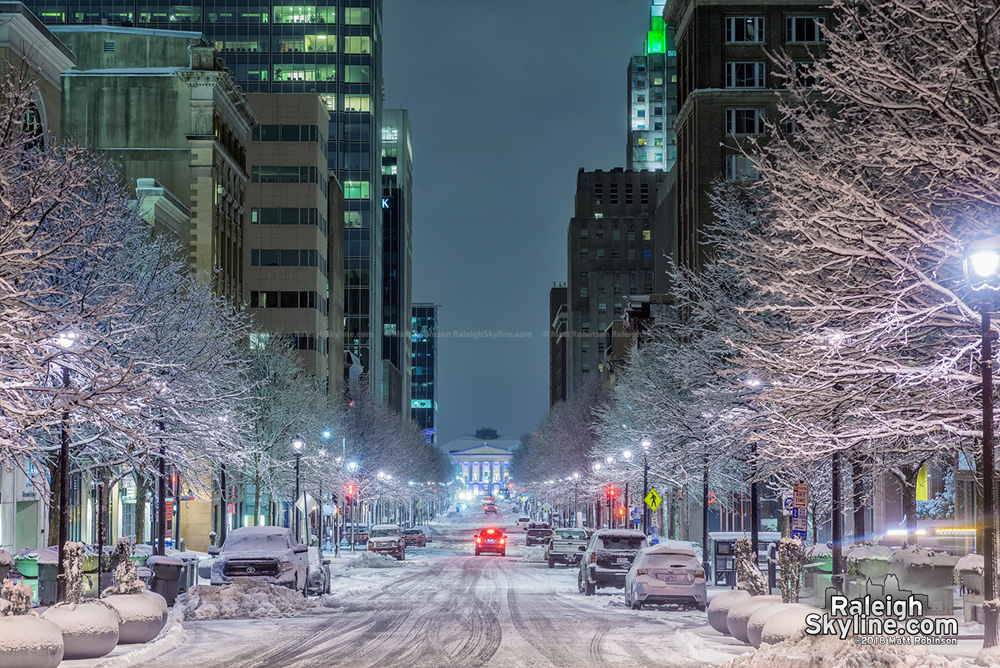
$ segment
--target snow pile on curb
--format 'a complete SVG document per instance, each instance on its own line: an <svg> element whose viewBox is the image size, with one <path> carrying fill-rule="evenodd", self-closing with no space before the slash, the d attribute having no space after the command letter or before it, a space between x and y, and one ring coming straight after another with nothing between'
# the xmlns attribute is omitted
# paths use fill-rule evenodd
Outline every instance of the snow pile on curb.
<svg viewBox="0 0 1000 668"><path fill-rule="evenodd" d="M304 598L301 593L286 588L252 580L248 578L236 578L232 584L220 586L200 585L190 588L183 602L184 619L191 620L278 617L297 616L304 612L314 608L314 603Z"/></svg>
<svg viewBox="0 0 1000 668"><path fill-rule="evenodd" d="M930 653L924 647L876 645L855 645L852 639L842 640L834 636L801 636L775 645L762 645L760 649L742 655L724 664L719 668L857 668L868 667L889 668L963 668L966 664L958 659L952 660Z"/></svg>
<svg viewBox="0 0 1000 668"><path fill-rule="evenodd" d="M157 638L133 651L110 659L97 665L97 668L129 668L147 663L175 649L181 645L186 637L179 614L172 612L166 627Z"/></svg>
<svg viewBox="0 0 1000 668"><path fill-rule="evenodd" d="M525 547L522 551L523 556L522 561L526 563L544 563L547 561L544 556L544 546L533 546L531 547Z"/></svg>
<svg viewBox="0 0 1000 668"><path fill-rule="evenodd" d="M402 567L402 563L394 558L373 552L365 552L348 563L348 568L395 568Z"/></svg>

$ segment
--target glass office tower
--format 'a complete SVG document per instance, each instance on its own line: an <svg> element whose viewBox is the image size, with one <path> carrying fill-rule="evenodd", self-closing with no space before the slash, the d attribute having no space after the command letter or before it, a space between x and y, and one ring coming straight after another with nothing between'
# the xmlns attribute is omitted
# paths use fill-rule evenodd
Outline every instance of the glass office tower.
<svg viewBox="0 0 1000 668"><path fill-rule="evenodd" d="M344 241L345 294L344 299L344 350L360 359L376 397L381 387L382 294L381 165L381 136L382 78L381 45L382 0L341 0L315 1L308 4L238 0L191 2L142 1L138 2L27 0L24 4L45 23L61 25L105 25L202 32L213 41L240 85L247 93L317 93L330 112L327 161L330 172L343 186L345 202Z"/></svg>

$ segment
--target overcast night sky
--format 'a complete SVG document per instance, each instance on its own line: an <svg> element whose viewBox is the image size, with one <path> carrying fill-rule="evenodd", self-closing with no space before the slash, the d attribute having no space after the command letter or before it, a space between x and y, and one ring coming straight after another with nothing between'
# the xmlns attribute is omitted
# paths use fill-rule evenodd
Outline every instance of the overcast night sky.
<svg viewBox="0 0 1000 668"><path fill-rule="evenodd" d="M516 438L533 428L548 412L548 292L554 281L566 282L567 226L572 215L577 171L625 167L626 73L630 55L642 51L651 0L384 0L383 24L385 108L407 108L413 128L413 301L440 303L438 393L439 443L444 444L481 426L495 426L504 437ZM525 338L459 338L459 332L498 331Z"/></svg>

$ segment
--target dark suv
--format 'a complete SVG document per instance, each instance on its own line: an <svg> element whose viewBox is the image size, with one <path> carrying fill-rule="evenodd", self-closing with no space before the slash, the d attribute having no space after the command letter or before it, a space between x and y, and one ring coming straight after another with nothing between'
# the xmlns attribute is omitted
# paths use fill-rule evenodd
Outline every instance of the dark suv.
<svg viewBox="0 0 1000 668"><path fill-rule="evenodd" d="M527 531L525 541L525 546L538 545L544 545L548 544L554 531L546 525L538 524L532 524Z"/></svg>
<svg viewBox="0 0 1000 668"><path fill-rule="evenodd" d="M646 537L641 531L621 529L603 529L593 534L581 561L578 577L578 590L589 596L594 594L596 589L607 587L624 588L626 576L638 551L649 546Z"/></svg>

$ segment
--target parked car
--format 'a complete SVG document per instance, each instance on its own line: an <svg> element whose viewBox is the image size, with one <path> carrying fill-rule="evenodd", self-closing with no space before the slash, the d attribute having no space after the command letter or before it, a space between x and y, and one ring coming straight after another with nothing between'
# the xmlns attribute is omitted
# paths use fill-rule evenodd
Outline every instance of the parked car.
<svg viewBox="0 0 1000 668"><path fill-rule="evenodd" d="M327 594L330 593L331 574L329 566L332 561L323 555L318 547L314 546L308 547L309 564L307 593L315 595Z"/></svg>
<svg viewBox="0 0 1000 668"><path fill-rule="evenodd" d="M488 552L497 553L501 556L505 556L506 546L506 536L499 528L493 527L488 527L483 529L475 538L476 544L475 553L478 557L481 553Z"/></svg>
<svg viewBox="0 0 1000 668"><path fill-rule="evenodd" d="M673 545L658 545L639 550L625 578L625 604L637 610L645 603L658 604L680 604L693 605L704 612L707 600L705 572L696 551L689 547Z"/></svg>
<svg viewBox="0 0 1000 668"><path fill-rule="evenodd" d="M373 526L368 535L367 550L381 554L387 554L393 556L400 561L405 559L405 542L400 527L395 524L380 524Z"/></svg>
<svg viewBox="0 0 1000 668"><path fill-rule="evenodd" d="M517 529L526 530L531 523L530 517L524 516L520 516L517 521L515 525Z"/></svg>
<svg viewBox="0 0 1000 668"><path fill-rule="evenodd" d="M585 529L569 528L563 528L554 530L545 550L544 556L550 568L554 568L556 563L562 563L570 565L574 565L579 563L588 543L589 536Z"/></svg>
<svg viewBox="0 0 1000 668"><path fill-rule="evenodd" d="M553 530L547 526L532 525L527 531L525 539L525 546L538 545L544 545L549 542L553 534Z"/></svg>
<svg viewBox="0 0 1000 668"><path fill-rule="evenodd" d="M622 529L603 529L594 533L582 557L578 577L578 590L588 596L594 595L596 589L608 587L624 588L625 578L638 551L649 546L646 537L641 531Z"/></svg>
<svg viewBox="0 0 1000 668"><path fill-rule="evenodd" d="M297 542L289 528L272 526L239 527L230 532L221 548L213 546L208 549L209 555L216 557L211 573L211 585L230 584L234 577L250 577L274 584L279 584L306 593L308 568L308 547Z"/></svg>
<svg viewBox="0 0 1000 668"><path fill-rule="evenodd" d="M425 547L430 540L421 528L409 528L403 530L402 533L404 540L406 546Z"/></svg>

